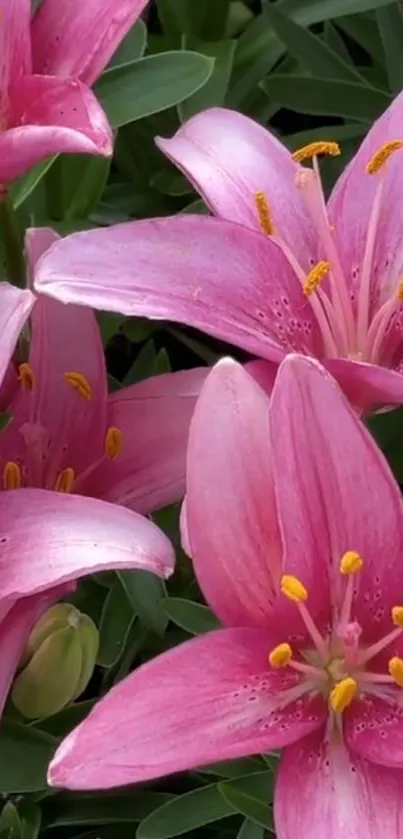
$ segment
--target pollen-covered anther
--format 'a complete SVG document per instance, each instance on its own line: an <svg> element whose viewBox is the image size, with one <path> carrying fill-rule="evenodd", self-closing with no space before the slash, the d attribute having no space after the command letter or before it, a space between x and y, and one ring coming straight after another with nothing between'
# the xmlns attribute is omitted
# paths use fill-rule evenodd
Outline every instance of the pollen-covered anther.
<svg viewBox="0 0 403 839"><path fill-rule="evenodd" d="M82 374L78 372L67 372L63 375L67 383L76 390L81 397L87 400L91 399L92 393L92 389L90 384L87 378Z"/></svg>
<svg viewBox="0 0 403 839"><path fill-rule="evenodd" d="M403 687L403 659L399 657L395 656L390 659L388 663L388 670L390 675L399 687Z"/></svg>
<svg viewBox="0 0 403 839"><path fill-rule="evenodd" d="M332 710L338 713L342 713L351 703L357 695L358 691L358 683L351 677L346 677L336 684L330 693L329 698L329 704Z"/></svg>
<svg viewBox="0 0 403 839"><path fill-rule="evenodd" d="M54 486L54 490L59 492L66 493L70 493L72 490L76 475L74 469L69 467L61 471L58 475L55 482Z"/></svg>
<svg viewBox="0 0 403 839"><path fill-rule="evenodd" d="M403 301L403 279L402 277L399 281L397 288L396 294L396 298L400 301Z"/></svg>
<svg viewBox="0 0 403 839"><path fill-rule="evenodd" d="M308 591L300 580L296 577L292 575L283 575L280 582L280 587L283 594L290 600L297 603L304 602L308 599Z"/></svg>
<svg viewBox="0 0 403 839"><path fill-rule="evenodd" d="M366 166L366 172L371 175L377 173L382 167L393 153L403 148L403 141L396 139L387 142L378 149L373 155Z"/></svg>
<svg viewBox="0 0 403 839"><path fill-rule="evenodd" d="M342 557L340 563L340 572L344 575L348 575L355 574L361 570L363 566L363 560L359 554L355 551L347 551Z"/></svg>
<svg viewBox="0 0 403 839"><path fill-rule="evenodd" d="M121 453L123 446L123 432L117 427L112 426L107 429L105 440L105 452L106 456L112 460L116 459Z"/></svg>
<svg viewBox="0 0 403 839"><path fill-rule="evenodd" d="M35 383L35 379L33 370L30 364L26 362L24 362L19 365L18 370L18 379L21 385L22 389L27 390L32 390Z"/></svg>
<svg viewBox="0 0 403 839"><path fill-rule="evenodd" d="M274 229L269 206L266 196L264 192L255 192L254 197L261 231L267 235L273 235Z"/></svg>
<svg viewBox="0 0 403 839"><path fill-rule="evenodd" d="M22 475L20 466L14 461L7 461L3 469L3 486L5 490L19 489L21 487L22 479Z"/></svg>
<svg viewBox="0 0 403 839"><path fill-rule="evenodd" d="M318 142L313 142L297 150L292 154L292 158L295 162L300 163L307 159L310 159L315 156L325 154L334 157L340 155L341 151L338 143L331 141L316 141Z"/></svg>
<svg viewBox="0 0 403 839"><path fill-rule="evenodd" d="M391 615L392 621L395 626L403 628L403 606L398 606L398 605L393 607L391 611Z"/></svg>
<svg viewBox="0 0 403 839"><path fill-rule="evenodd" d="M269 662L272 667L278 669L286 667L290 662L292 658L292 650L290 645L286 642L284 642L275 647L269 654Z"/></svg>
<svg viewBox="0 0 403 839"><path fill-rule="evenodd" d="M303 291L306 296L310 296L314 292L321 281L329 272L330 268L330 263L322 260L317 263L309 272L306 276L305 282L303 286Z"/></svg>

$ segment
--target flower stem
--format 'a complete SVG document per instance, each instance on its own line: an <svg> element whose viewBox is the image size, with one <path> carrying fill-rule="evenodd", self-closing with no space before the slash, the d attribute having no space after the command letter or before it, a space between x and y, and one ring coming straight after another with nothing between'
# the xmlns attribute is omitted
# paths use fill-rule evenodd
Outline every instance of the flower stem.
<svg viewBox="0 0 403 839"><path fill-rule="evenodd" d="M21 227L11 199L9 195L5 193L0 200L0 235L4 251L7 275L7 279L13 284L23 289L26 284L26 270L23 249L23 241Z"/></svg>

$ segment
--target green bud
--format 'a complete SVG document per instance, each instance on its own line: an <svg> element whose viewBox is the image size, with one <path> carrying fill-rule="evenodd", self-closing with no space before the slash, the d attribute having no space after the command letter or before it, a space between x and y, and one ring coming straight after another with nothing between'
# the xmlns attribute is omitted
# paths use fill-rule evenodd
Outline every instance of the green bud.
<svg viewBox="0 0 403 839"><path fill-rule="evenodd" d="M29 719L48 717L56 713L79 696L83 692L91 677L96 661L99 642L99 634L96 626L88 616L81 613L71 604L59 603L49 609L38 622L30 634L21 664L21 669L14 682L11 693L13 703L23 716Z"/></svg>

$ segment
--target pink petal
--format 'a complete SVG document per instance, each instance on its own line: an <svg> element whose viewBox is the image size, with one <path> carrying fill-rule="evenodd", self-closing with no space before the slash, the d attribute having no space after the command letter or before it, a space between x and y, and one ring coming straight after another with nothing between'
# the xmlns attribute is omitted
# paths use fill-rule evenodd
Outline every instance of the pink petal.
<svg viewBox="0 0 403 839"><path fill-rule="evenodd" d="M344 579L339 572L339 561L347 550L358 551L364 560L364 568L357 577L357 591L353 607L354 619L360 623L369 638L375 632L390 631L390 609L396 602L396 588L401 577L401 560L403 552L403 522L401 496L384 457L333 380L315 360L290 355L281 365L272 394L270 423L276 491L284 545L284 565L288 572L300 577L308 589L310 607L321 602L329 579L332 590L332 598L339 603L344 596Z"/></svg>
<svg viewBox="0 0 403 839"><path fill-rule="evenodd" d="M325 366L337 380L351 404L365 413L378 409L385 406L399 405L403 403L403 375L395 370L390 370L384 367L346 359L332 359L325 360Z"/></svg>
<svg viewBox="0 0 403 839"><path fill-rule="evenodd" d="M402 794L403 773L379 767L358 759L349 754L342 743L333 743L327 749L321 735L316 733L285 749L281 760L275 796L275 814L276 836L280 839L311 839L316 836L320 839L381 839L397 839L403 832L403 817Z"/></svg>
<svg viewBox="0 0 403 839"><path fill-rule="evenodd" d="M1 715L13 677L25 647L28 634L36 622L51 604L57 601L65 593L62 587L57 587L42 595L36 595L18 600L11 608L0 624L0 641L2 649L2 654L0 660L0 715Z"/></svg>
<svg viewBox="0 0 403 839"><path fill-rule="evenodd" d="M88 308L72 305L66 305L43 295L38 297L31 319L32 335L29 354L29 360L35 379L29 402L29 421L43 427L49 436L50 450L61 449L64 445L66 462L57 464L57 468L72 467L76 473L83 471L89 464L103 455L106 426L107 402L107 379L102 341L94 312ZM90 387L91 395L89 399L84 398L65 378L65 373L79 373L84 376ZM21 401L27 406L26 393L21 393Z"/></svg>
<svg viewBox="0 0 403 839"><path fill-rule="evenodd" d="M112 133L106 117L96 98L88 88L75 79L61 79L44 76L27 76L14 84L10 96L13 108L8 129L0 135L0 182L8 183L45 158L61 152L82 153L110 156L113 150L113 142Z"/></svg>
<svg viewBox="0 0 403 839"><path fill-rule="evenodd" d="M171 139L156 138L157 145L184 173L216 215L227 220L241 223L253 229L261 230L254 197L257 192L263 192L268 202L276 232L287 242L305 269L309 271L309 257L316 252L317 235L309 222L305 205L295 184L295 178L299 168L293 160L289 151L267 130L242 114L223 108L212 108L196 115L183 125Z"/></svg>
<svg viewBox="0 0 403 839"><path fill-rule="evenodd" d="M366 695L355 700L351 705L345 715L344 728L346 741L353 752L361 758L392 768L403 768L403 707L396 704L401 702L401 689L396 687L395 705L392 701L386 701L375 696ZM394 654L390 652L390 657Z"/></svg>
<svg viewBox="0 0 403 839"><path fill-rule="evenodd" d="M403 155L401 151L395 152L377 174L370 175L364 170L373 155L386 142L403 138L402 128L403 112L403 94L399 94L390 106L371 128L355 156L346 168L334 188L329 201L330 222L335 226L334 237L340 251L345 272L349 282L354 287L357 296L361 278L361 271L370 214L379 182L383 181L381 209L376 235L374 255L371 270L371 307L372 311L385 296L389 296L398 283L403 269L403 224L401 211L403 190Z"/></svg>
<svg viewBox="0 0 403 839"><path fill-rule="evenodd" d="M56 243L38 264L35 281L36 289L66 302L77 302L97 308L160 319L174 320L191 325L239 346L261 357L279 361L287 346L320 355L323 343L309 301L303 293L299 282L277 246L267 238L242 226L202 216L184 216L120 224L109 228L77 233Z"/></svg>
<svg viewBox="0 0 403 839"><path fill-rule="evenodd" d="M79 0L73 0L61 5L59 0L44 0L35 15L32 25L32 44L34 68L35 72L55 75L64 77L73 76L91 86L105 67L122 40L147 5L148 0L88 0L84 3Z"/></svg>
<svg viewBox="0 0 403 839"><path fill-rule="evenodd" d="M0 112L3 119L8 118L9 108L9 85L31 72L31 57L30 24L31 7L30 0L8 0L1 6L0 47Z"/></svg>
<svg viewBox="0 0 403 839"><path fill-rule="evenodd" d="M89 481L94 495L129 506L139 512L147 513L182 499L185 487L186 449L190 422L197 398L209 368L201 368L153 377L130 387L115 392L109 397L108 426L117 427L123 432L123 449L121 455L113 460L105 460Z"/></svg>
<svg viewBox="0 0 403 839"><path fill-rule="evenodd" d="M169 541L159 529L145 518L122 507L99 500L36 489L21 489L17 491L3 492L0 499L0 595L3 600L29 595L106 568L139 568L167 577L173 571L174 555Z"/></svg>
<svg viewBox="0 0 403 839"><path fill-rule="evenodd" d="M174 648L148 662L115 687L95 708L84 722L69 735L59 748L50 765L48 779L51 785L77 789L108 788L142 781L208 763L265 751L293 741L320 726L325 711L322 699L300 700L283 709L279 709L279 691L295 684L299 677L289 671L270 671L267 662L268 639L265 632L241 629L212 632Z"/></svg>
<svg viewBox="0 0 403 839"><path fill-rule="evenodd" d="M21 330L25 323L35 303L35 296L28 290L21 290L5 282L0 284L0 383L2 381L7 369Z"/></svg>
<svg viewBox="0 0 403 839"><path fill-rule="evenodd" d="M32 284L34 276L34 272L36 265L40 258L60 237L52 228L45 227L43 228L28 228L25 233L25 252L28 265L29 283Z"/></svg>
<svg viewBox="0 0 403 839"><path fill-rule="evenodd" d="M281 571L281 546L278 528L269 443L269 401L266 395L240 365L228 358L217 364L206 381L196 407L189 435L186 508L187 536L197 577L206 599L223 622L232 625L266 626L275 602Z"/></svg>

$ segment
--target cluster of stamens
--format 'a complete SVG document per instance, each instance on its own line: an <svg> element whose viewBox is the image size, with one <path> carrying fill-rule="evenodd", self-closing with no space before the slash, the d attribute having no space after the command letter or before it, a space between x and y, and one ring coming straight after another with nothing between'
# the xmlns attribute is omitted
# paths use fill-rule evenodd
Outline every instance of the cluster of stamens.
<svg viewBox="0 0 403 839"><path fill-rule="evenodd" d="M354 576L363 568L363 560L356 551L347 551L340 560L339 571L346 581L342 603L334 618L332 630L327 636L321 633L307 607L308 591L299 579L291 575L283 575L280 585L282 594L296 604L308 635L314 646L297 651L297 658L289 641L282 642L269 652L268 658L270 666L275 669L289 667L297 671L306 685L305 694L322 694L326 699L331 712L341 714L360 693L380 692L384 687L403 686L403 659L394 655L388 661L388 673L370 672L367 668L368 663L397 639L403 631L403 606L394 606L391 611L391 621L394 628L380 640L366 647L360 646L361 626L351 618L354 590Z"/></svg>
<svg viewBox="0 0 403 839"><path fill-rule="evenodd" d="M371 279L374 258L376 234L379 223L384 187L384 173L389 157L403 148L403 140L391 139L377 150L366 163L364 177L379 175L369 215L367 233L360 266L360 281L358 298L353 308L349 287L334 239L334 228L329 221L319 171L318 157L325 154L334 157L340 155L340 147L336 142L328 141L313 142L292 153L292 160L299 165L295 175L295 185L301 192L309 214L318 234L318 241L324 256L306 272L297 259L291 248L281 237L281 233L273 222L273 216L267 196L261 191L254 194L255 207L260 228L263 233L273 238L297 276L305 296L309 298L323 338L325 355L329 357L342 356L378 364L382 348L382 340L391 318L403 299L403 278L393 282L390 294L374 314L371 309ZM312 160L312 168L300 165ZM326 285L321 285L324 277L328 277Z"/></svg>
<svg viewBox="0 0 403 839"><path fill-rule="evenodd" d="M111 426L106 430L103 456L100 457L99 462L106 458L113 460L117 459L122 452L123 444L123 433L121 429L115 426ZM73 371L64 373L64 382L76 392L78 397L87 401L91 400L92 394L92 388L86 376L81 373ZM4 464L2 476L4 490L20 489L24 481L21 467L17 461L9 460ZM56 492L71 493L75 487L78 476L72 467L65 467L56 476L52 487ZM18 380L23 391L32 391L35 386L35 374L30 364L24 362L19 365L18 372ZM92 470L99 463L90 465ZM80 476L80 480L84 477L85 473Z"/></svg>

